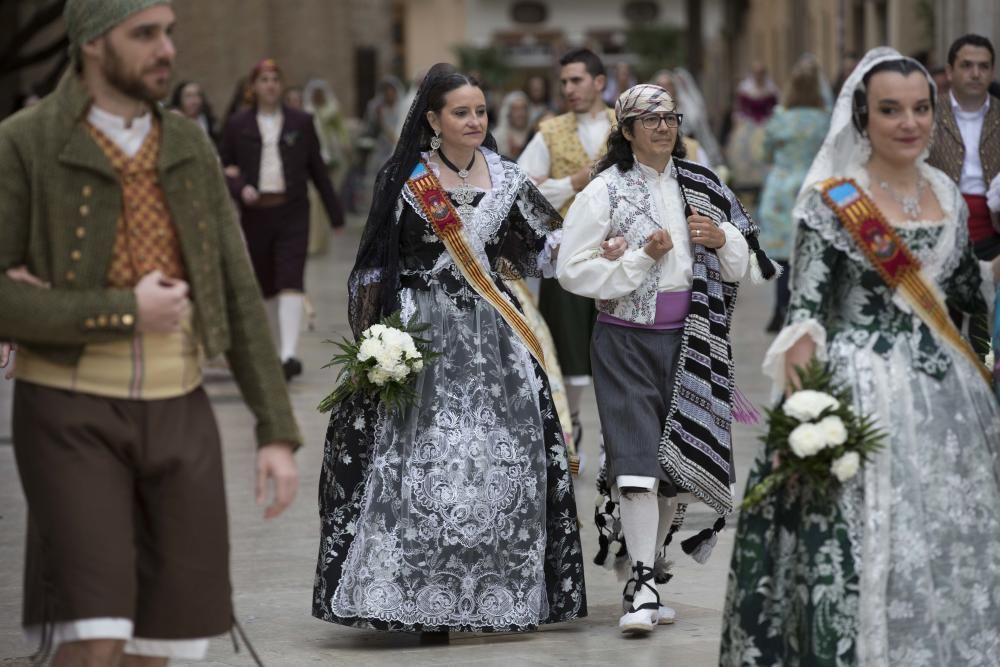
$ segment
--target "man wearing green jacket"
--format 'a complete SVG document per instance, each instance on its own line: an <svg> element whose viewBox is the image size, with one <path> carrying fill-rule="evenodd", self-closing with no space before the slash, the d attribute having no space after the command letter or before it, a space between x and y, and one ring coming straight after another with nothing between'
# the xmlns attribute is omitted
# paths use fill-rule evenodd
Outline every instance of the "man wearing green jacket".
<svg viewBox="0 0 1000 667"><path fill-rule="evenodd" d="M0 337L18 345L12 421L16 459L29 510L23 620L26 631L54 651L54 664L120 664L163 665L169 657L198 658L206 650L207 638L230 630L233 620L228 563L228 536L219 434L202 384L201 361L224 352L242 393L257 420L257 499L262 503L274 488L266 517L278 516L296 495L297 475L293 452L300 440L260 297L213 148L195 123L159 110L155 101L166 97L175 53L170 35L175 15L167 0L68 0L64 11L74 63L55 92L38 105L0 124Z"/></svg>

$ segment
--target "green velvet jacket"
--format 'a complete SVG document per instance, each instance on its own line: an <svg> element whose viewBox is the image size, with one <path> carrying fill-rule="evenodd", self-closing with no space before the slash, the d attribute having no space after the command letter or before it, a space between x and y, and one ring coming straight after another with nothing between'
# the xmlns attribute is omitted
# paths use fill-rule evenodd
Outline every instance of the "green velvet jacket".
<svg viewBox="0 0 1000 667"><path fill-rule="evenodd" d="M56 363L74 366L87 344L131 337L137 318L137 303L132 290L107 288L105 280L123 201L118 175L82 123L91 103L80 77L69 71L54 92L37 105L0 122L0 340L11 340ZM245 400L257 419L257 443L287 442L297 446L301 442L262 303L216 153L201 129L186 119L156 110L162 129L159 159L159 180L179 234L202 344L209 359L224 352ZM33 274L51 284L48 290L13 282L3 274L7 269L24 264Z"/></svg>

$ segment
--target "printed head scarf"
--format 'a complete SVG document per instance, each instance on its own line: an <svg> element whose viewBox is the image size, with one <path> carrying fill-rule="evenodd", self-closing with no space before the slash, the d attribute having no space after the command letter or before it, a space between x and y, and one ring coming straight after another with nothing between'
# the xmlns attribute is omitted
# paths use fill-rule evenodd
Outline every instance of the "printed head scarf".
<svg viewBox="0 0 1000 667"><path fill-rule="evenodd" d="M664 113L673 112L677 109L674 101L666 90L653 84L639 84L628 89L619 96L615 105L616 120L620 124L629 119L652 113Z"/></svg>
<svg viewBox="0 0 1000 667"><path fill-rule="evenodd" d="M68 0L64 8L63 15L66 24L71 57L77 60L82 45L104 34L133 14L156 5L170 4L170 0Z"/></svg>

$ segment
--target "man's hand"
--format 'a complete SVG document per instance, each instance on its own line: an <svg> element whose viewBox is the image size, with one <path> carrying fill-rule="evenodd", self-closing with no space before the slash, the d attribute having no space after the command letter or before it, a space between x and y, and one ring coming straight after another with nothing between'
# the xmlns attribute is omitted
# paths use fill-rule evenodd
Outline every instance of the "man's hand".
<svg viewBox="0 0 1000 667"><path fill-rule="evenodd" d="M593 164L588 164L583 168L571 177L571 184L575 192L578 192L584 189L589 183L591 179L591 172L593 168Z"/></svg>
<svg viewBox="0 0 1000 667"><path fill-rule="evenodd" d="M40 288L49 288L50 284L38 278L32 274L23 265L8 269L5 273L6 277L15 282L21 283Z"/></svg>
<svg viewBox="0 0 1000 667"><path fill-rule="evenodd" d="M143 277L134 289L138 307L138 321L135 329L141 333L169 333L179 330L181 318L188 305L187 297L189 290L187 282L167 278L161 271L156 270Z"/></svg>
<svg viewBox="0 0 1000 667"><path fill-rule="evenodd" d="M241 197L244 204L250 206L254 205L258 201L260 196L259 193L255 187L251 185L245 185L241 191Z"/></svg>
<svg viewBox="0 0 1000 667"><path fill-rule="evenodd" d="M620 259L624 254L627 249L627 242L623 236L617 236L606 240L602 243L600 249L601 257L612 261Z"/></svg>
<svg viewBox="0 0 1000 667"><path fill-rule="evenodd" d="M691 241L708 248L714 249L718 249L724 246L726 242L726 237L724 232L712 219L700 214L697 210L692 208L693 214L687 218L689 233Z"/></svg>
<svg viewBox="0 0 1000 667"><path fill-rule="evenodd" d="M4 373L4 379L9 380L13 378L15 365L9 363L13 360L16 349L15 345L11 343L0 343L0 369L7 369Z"/></svg>
<svg viewBox="0 0 1000 667"><path fill-rule="evenodd" d="M239 167L235 165L226 166L223 170L225 175L230 178L238 178L241 174Z"/></svg>
<svg viewBox="0 0 1000 667"><path fill-rule="evenodd" d="M282 443L272 443L262 447L257 451L256 470L256 502L258 506L264 505L267 500L269 481L273 491L273 499L266 509L263 518L270 519L279 516L294 500L298 487L298 475L296 463L290 446Z"/></svg>
<svg viewBox="0 0 1000 667"><path fill-rule="evenodd" d="M673 246L672 238L665 229L660 229L647 236L647 242L643 250L652 258L657 261L663 257Z"/></svg>

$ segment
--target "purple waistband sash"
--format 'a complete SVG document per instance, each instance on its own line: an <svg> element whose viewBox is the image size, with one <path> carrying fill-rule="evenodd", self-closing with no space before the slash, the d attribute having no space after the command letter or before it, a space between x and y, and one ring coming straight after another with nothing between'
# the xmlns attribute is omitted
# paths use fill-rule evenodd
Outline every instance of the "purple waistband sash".
<svg viewBox="0 0 1000 667"><path fill-rule="evenodd" d="M659 292L656 301L656 312L654 320L651 324L642 324L624 320L603 312L598 313L597 321L602 323L625 327L652 330L661 330L682 329L689 310L691 294L690 290L675 292Z"/></svg>

